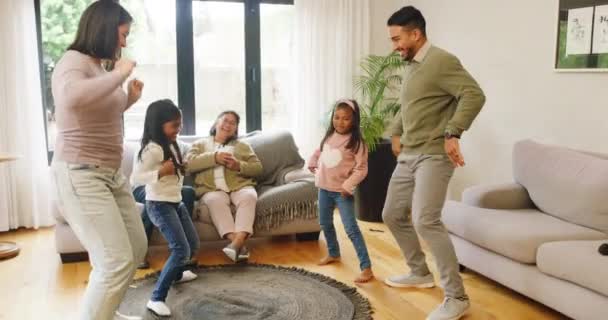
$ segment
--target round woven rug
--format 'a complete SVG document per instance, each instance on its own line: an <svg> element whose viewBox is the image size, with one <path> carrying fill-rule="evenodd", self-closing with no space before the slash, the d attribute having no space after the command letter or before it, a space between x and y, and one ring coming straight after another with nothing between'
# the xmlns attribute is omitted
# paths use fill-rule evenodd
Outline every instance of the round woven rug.
<svg viewBox="0 0 608 320"><path fill-rule="evenodd" d="M233 320L237 319L254 320L363 320L372 319L370 303L353 288L323 275L296 268L288 268L270 265L252 264L237 264L202 267L192 270L199 276L195 281L173 285L166 301L172 312L171 319L182 320L208 319L213 320ZM124 315L139 316L146 320L158 318L144 307L150 297L159 272L134 283L128 290L119 310Z"/></svg>

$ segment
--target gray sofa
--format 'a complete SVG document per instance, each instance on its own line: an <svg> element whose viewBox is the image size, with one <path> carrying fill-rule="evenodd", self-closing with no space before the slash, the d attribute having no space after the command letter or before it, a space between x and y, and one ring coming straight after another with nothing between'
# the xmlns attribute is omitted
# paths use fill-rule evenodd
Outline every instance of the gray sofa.
<svg viewBox="0 0 608 320"><path fill-rule="evenodd" d="M444 208L443 219L451 235L461 264L574 319L608 319L608 257L598 254L598 247L608 239L608 155L595 154L539 144L528 140L516 143L513 153L513 170L515 183L473 187L464 191L462 202L449 201Z"/></svg>
<svg viewBox="0 0 608 320"><path fill-rule="evenodd" d="M314 240L318 239L320 228L318 221L317 196L317 190L314 184L314 177L304 169L304 161L301 157L290 133L286 132L262 133L256 132L243 138L251 145L263 164L263 174L257 178L258 201L256 211L256 220L254 226L254 237L258 237L295 234L298 240ZM57 222L55 229L56 248L63 262L81 261L87 258L86 251L62 216L60 209L54 201L53 212ZM193 217L194 224L202 241L221 240L212 222L206 206L197 204ZM131 175L133 163L133 158L139 150L139 142L129 140L126 144L121 169L127 178ZM166 244L161 234L155 230L150 241L150 246ZM191 143L200 137L180 137L180 142ZM186 179L187 184L191 183L190 179ZM139 204L140 210L144 206Z"/></svg>

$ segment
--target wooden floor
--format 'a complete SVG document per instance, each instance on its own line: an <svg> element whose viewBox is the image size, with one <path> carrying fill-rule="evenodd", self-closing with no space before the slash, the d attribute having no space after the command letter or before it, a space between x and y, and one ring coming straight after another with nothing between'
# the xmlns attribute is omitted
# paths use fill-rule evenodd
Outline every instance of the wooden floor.
<svg viewBox="0 0 608 320"><path fill-rule="evenodd" d="M17 258L0 261L0 320L52 319L63 320L73 318L86 284L90 269L89 262L62 264L55 250L53 228L37 230L22 230L0 234L0 240L18 242L23 250ZM422 319L442 301L442 292L439 288L429 289L394 289L386 286L380 281L390 275L407 272L407 268L399 250L390 233L383 224L361 222L360 226L364 233L378 281L359 286L359 291L369 299L374 309L374 319L406 319L411 320ZM326 275L353 286L353 280L358 272L358 262L351 244L343 231L340 222L336 219L343 259L341 264L319 267L314 264L324 253L324 241L314 242L298 242L292 237L253 240L251 246L253 262L286 266L295 266ZM471 312L463 319L535 319L565 319L565 317L496 283L470 271L464 271L463 276L466 288L472 302ZM203 244L198 258L201 264L223 264L228 262L220 250L222 243ZM154 247L151 251L152 269L159 270L167 257L167 249ZM145 271L138 271L137 278L146 275Z"/></svg>

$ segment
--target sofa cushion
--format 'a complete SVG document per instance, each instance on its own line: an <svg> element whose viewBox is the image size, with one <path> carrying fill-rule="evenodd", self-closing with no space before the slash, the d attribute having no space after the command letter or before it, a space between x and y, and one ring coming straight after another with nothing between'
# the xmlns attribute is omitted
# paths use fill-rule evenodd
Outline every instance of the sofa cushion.
<svg viewBox="0 0 608 320"><path fill-rule="evenodd" d="M310 181L314 183L315 176L308 169L300 168L302 169L298 169L288 172L284 177L284 181L285 183L289 183L299 181Z"/></svg>
<svg viewBox="0 0 608 320"><path fill-rule="evenodd" d="M60 205L60 203L57 199L56 192L51 192L50 195L51 193L50 209L55 220L58 224L63 223L63 224L67 223L62 215L63 209ZM55 188L54 183L52 187L53 188Z"/></svg>
<svg viewBox="0 0 608 320"><path fill-rule="evenodd" d="M599 254L598 247L606 241L564 241L558 242L545 243L539 247L537 257L537 264L539 269L544 273L561 279L566 280L608 296L608 258Z"/></svg>
<svg viewBox="0 0 608 320"><path fill-rule="evenodd" d="M469 205L476 207L492 209L531 209L535 207L531 200L527 191L522 185L515 183L501 183L503 184L479 185L470 187L464 190L462 196L462 202Z"/></svg>
<svg viewBox="0 0 608 320"><path fill-rule="evenodd" d="M291 134L286 131L279 131L275 132L266 132L249 136L243 138L243 141L248 142L262 163L263 171L261 175L256 178L256 180L260 186L269 185L279 185L284 183L284 175L291 171L302 168L305 162L298 153L298 149Z"/></svg>
<svg viewBox="0 0 608 320"><path fill-rule="evenodd" d="M124 141L123 146L123 157L121 163L121 171L129 181L133 168L134 158L137 157L141 145L139 141L129 140L128 141Z"/></svg>
<svg viewBox="0 0 608 320"><path fill-rule="evenodd" d="M597 240L607 238L605 233L566 222L533 209L507 210L501 210L477 208L458 202L448 201L443 212L443 220L450 232L477 245L523 263L533 264L536 262L537 250L543 243L558 241L577 240Z"/></svg>
<svg viewBox="0 0 608 320"><path fill-rule="evenodd" d="M528 140L516 143L513 154L513 168L515 180L526 188L532 200L540 210L564 220L608 233L608 202L605 198L608 193L608 162L605 158L595 156L589 153L580 152L565 148L543 145Z"/></svg>
<svg viewBox="0 0 608 320"><path fill-rule="evenodd" d="M62 223L57 223L54 228L55 236L55 244L57 252L64 253L76 253L86 251L80 241L76 236L69 225L64 222Z"/></svg>

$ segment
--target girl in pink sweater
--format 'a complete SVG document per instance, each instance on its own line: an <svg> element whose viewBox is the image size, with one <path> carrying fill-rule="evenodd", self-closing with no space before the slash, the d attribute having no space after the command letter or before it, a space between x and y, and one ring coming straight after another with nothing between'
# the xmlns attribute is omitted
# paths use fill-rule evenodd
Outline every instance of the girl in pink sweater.
<svg viewBox="0 0 608 320"><path fill-rule="evenodd" d="M344 99L337 102L332 113L332 121L320 145L309 160L309 170L316 175L316 184L319 189L319 220L328 246L328 255L320 261L318 265L326 265L340 260L340 251L333 222L333 212L337 205L346 233L353 244L360 262L361 273L354 281L358 283L368 282L374 278L368 253L364 239L355 218L353 193L357 185L366 177L368 168L367 163L368 151L363 141L360 129L360 112L358 104L355 100Z"/></svg>

